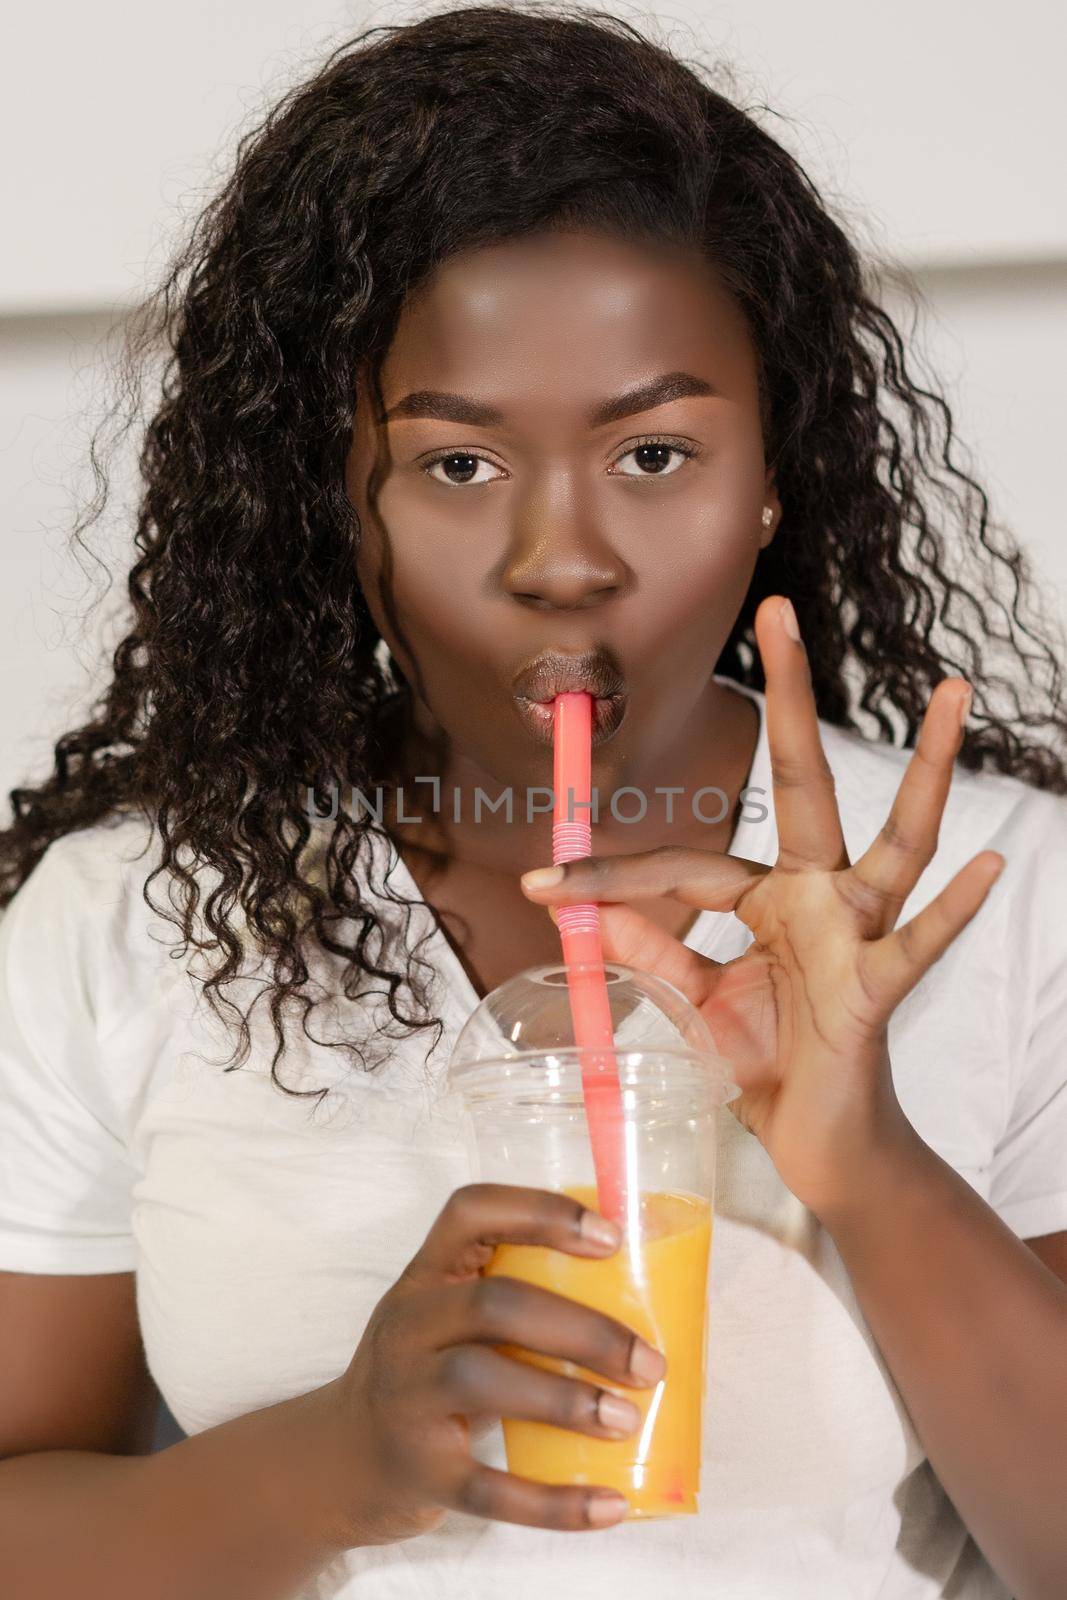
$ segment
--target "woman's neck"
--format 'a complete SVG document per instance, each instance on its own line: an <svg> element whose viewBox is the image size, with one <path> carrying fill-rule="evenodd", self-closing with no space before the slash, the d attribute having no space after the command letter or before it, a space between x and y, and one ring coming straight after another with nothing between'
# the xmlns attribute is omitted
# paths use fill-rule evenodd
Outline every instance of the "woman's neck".
<svg viewBox="0 0 1067 1600"><path fill-rule="evenodd" d="M760 708L751 698L712 679L694 715L666 749L658 751L651 769L634 762L604 788L593 774L600 798L594 836L598 854L633 853L675 843L725 851L736 826L741 792L749 776L759 732ZM473 802L478 790L495 800L503 786L469 758L443 753L444 743L433 730L418 729L408 717L391 771L396 775L384 795L384 823L402 853L436 859L442 868L455 861L514 875L551 860L551 815L546 810L527 820L525 796L515 794L509 823L504 807L495 812ZM620 797L614 815L611 807L612 794L624 786L632 792ZM426 779L431 773L440 773L439 799Z"/></svg>

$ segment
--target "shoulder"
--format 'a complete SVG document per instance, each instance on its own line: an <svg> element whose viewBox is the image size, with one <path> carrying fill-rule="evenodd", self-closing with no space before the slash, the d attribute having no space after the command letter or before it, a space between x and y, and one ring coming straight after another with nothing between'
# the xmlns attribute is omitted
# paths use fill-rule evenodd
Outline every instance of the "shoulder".
<svg viewBox="0 0 1067 1600"><path fill-rule="evenodd" d="M39 1018L46 1010L77 1012L104 1034L112 1023L116 1007L125 1009L167 960L167 947L179 937L176 926L150 907L144 893L147 879L162 859L159 837L150 820L143 815L119 814L53 840L0 917L0 955L13 1002ZM161 882L152 899L165 905L166 892Z"/></svg>
<svg viewBox="0 0 1067 1600"><path fill-rule="evenodd" d="M150 861L153 866L158 860L158 837L150 819L142 813L123 812L114 814L90 826L74 830L52 841L19 891L19 895L35 892L59 892L65 884L72 893L109 894L124 888L139 866Z"/></svg>
<svg viewBox="0 0 1067 1600"><path fill-rule="evenodd" d="M1067 872L1067 797L1040 790L1015 777L993 772L972 772L956 766L942 818L936 854L945 880L982 849L993 849L1003 854L1012 879L1050 871L1062 878ZM819 721L824 746L834 777L846 838L852 857L864 850L884 824L914 751L872 742L851 731Z"/></svg>
<svg viewBox="0 0 1067 1600"><path fill-rule="evenodd" d="M1017 778L994 772L971 772L957 765L943 813L936 855L917 887L914 908L980 851L992 848L1005 856L1006 867L992 893L1003 893L1002 885L1034 888L1039 881L1043 900L1067 893L1067 797L1038 789ZM871 739L819 718L820 736L833 777L846 845L853 862L866 850L885 822L914 751ZM770 766L766 743L765 692L731 683L760 704L762 753L756 758L761 782L770 785Z"/></svg>
<svg viewBox="0 0 1067 1600"><path fill-rule="evenodd" d="M1067 902L1067 797L1034 788L1017 778L992 772L973 772L957 767L946 802L934 855L901 908L897 925L906 923L932 901L968 862L985 849L1002 854L1005 865L975 917L960 933L928 978L904 1003L903 1010L922 1006L921 994L936 983L943 997L954 995L953 1005L970 1010L976 1018L1013 1013L1018 1035L1023 1036L1049 993L1067 983L1067 967L1062 938L1063 905ZM834 776L849 858L856 862L884 824L913 751L872 743L849 731L822 724L826 751Z"/></svg>
<svg viewBox="0 0 1067 1600"><path fill-rule="evenodd" d="M1004 857L1004 867L974 917L896 1009L891 1029L895 1081L907 1114L929 1143L954 1165L982 1173L991 1161L1021 1093L1061 1094L1064 1070L1061 1047L1048 1053L1038 1046L1042 1028L1061 1034L1067 1009L1067 966L1062 937L1063 906L1067 901L1067 799L1003 774L956 769L945 805L934 855L901 908L896 926L907 924L981 851L994 850ZM824 747L833 772L849 857L855 862L884 824L913 751L869 742L853 732L822 724Z"/></svg>
<svg viewBox="0 0 1067 1600"><path fill-rule="evenodd" d="M123 813L52 840L13 898L2 920L23 923L47 917L51 922L89 921L97 925L122 919L134 900L143 900L142 889L149 874L157 867L162 857L157 833L147 816Z"/></svg>

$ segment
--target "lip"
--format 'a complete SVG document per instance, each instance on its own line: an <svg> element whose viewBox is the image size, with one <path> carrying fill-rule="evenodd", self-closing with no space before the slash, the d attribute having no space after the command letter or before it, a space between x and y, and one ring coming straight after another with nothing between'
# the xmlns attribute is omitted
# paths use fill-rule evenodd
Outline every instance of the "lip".
<svg viewBox="0 0 1067 1600"><path fill-rule="evenodd" d="M604 651L590 651L574 654L557 651L543 651L525 664L512 679L512 692L518 714L526 727L540 742L551 745L553 737L553 700L560 693L583 692L592 696L592 743L596 745L611 737L622 723L628 705L628 692L622 675Z"/></svg>
<svg viewBox="0 0 1067 1600"><path fill-rule="evenodd" d="M626 697L622 696L594 697L592 711L591 745L596 747L612 736L621 724L626 712ZM518 714L527 729L540 743L551 747L554 737L554 719L552 703L535 702L516 697L515 703Z"/></svg>

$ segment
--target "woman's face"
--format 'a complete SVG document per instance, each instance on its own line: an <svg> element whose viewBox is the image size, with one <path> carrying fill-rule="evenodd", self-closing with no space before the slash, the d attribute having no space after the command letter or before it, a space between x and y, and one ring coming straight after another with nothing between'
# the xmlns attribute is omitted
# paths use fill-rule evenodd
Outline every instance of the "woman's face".
<svg viewBox="0 0 1067 1600"><path fill-rule="evenodd" d="M372 614L417 697L419 724L429 733L444 732L455 758L504 783L544 783L549 759L547 703L561 688L586 688L595 695L598 778L649 773L698 725L715 689L710 676L746 593L758 553L778 525L779 505L764 461L754 351L742 314L705 263L690 253L570 231L515 240L454 257L406 304L380 376L381 406L361 377L346 482L363 531L356 565ZM760 521L764 504L775 511L769 530Z"/></svg>

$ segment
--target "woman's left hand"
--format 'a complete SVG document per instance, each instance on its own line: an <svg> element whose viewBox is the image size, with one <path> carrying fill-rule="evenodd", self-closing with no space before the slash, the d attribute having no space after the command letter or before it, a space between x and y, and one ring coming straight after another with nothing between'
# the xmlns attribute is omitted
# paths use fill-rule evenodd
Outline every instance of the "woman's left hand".
<svg viewBox="0 0 1067 1600"><path fill-rule="evenodd" d="M773 868L719 852L673 846L635 855L590 857L568 864L560 883L547 888L522 883L528 897L549 907L569 902L600 901L605 955L659 975L677 985L701 1011L743 1091L730 1105L738 1120L761 1141L786 1186L823 1219L854 1197L870 1158L913 1135L895 1094L887 1049L887 1025L892 1012L976 914L1005 861L988 849L973 857L919 914L897 929L899 910L933 856L971 693L964 679L945 679L931 695L916 745L883 828L857 862L849 863L831 771L822 747L805 648L787 629L793 608L778 595L762 601L754 625L766 679L766 714L779 847ZM733 911L755 936L744 955L724 965L702 957L623 902L664 895L714 911Z"/></svg>

